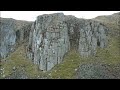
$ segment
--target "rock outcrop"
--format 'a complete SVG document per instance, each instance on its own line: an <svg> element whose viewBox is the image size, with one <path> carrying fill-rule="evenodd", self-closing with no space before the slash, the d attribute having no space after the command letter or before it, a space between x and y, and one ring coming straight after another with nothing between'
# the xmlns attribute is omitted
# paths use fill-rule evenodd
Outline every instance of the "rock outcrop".
<svg viewBox="0 0 120 90"><path fill-rule="evenodd" d="M32 22L31 22L16 20L9 18L8 19L4 18L0 18L0 60L8 56L11 52L15 51L16 47L25 40L27 40L29 36L29 32L31 28Z"/></svg>
<svg viewBox="0 0 120 90"><path fill-rule="evenodd" d="M64 56L68 51L70 48L70 44L69 39L67 26L64 21L65 18L63 14L61 14L57 13L59 14L46 15L38 16L36 21L35 22L32 27L32 31L30 33L29 44L28 53L28 57L33 60L34 63L39 65L40 66L39 68L43 70L49 70L57 64L59 64L62 60Z"/></svg>
<svg viewBox="0 0 120 90"><path fill-rule="evenodd" d="M105 26L98 22L90 20L87 20L84 25L84 27L80 29L80 34L79 47L79 51L82 56L84 56L95 55L97 51L96 50L97 47L103 48L107 46L107 34L108 30Z"/></svg>
<svg viewBox="0 0 120 90"><path fill-rule="evenodd" d="M13 51L14 50L13 46L14 48L16 36L13 27L14 29L14 20L11 19L6 21L1 19L0 22L0 35L1 33L0 38L0 58L5 58L8 54L8 53Z"/></svg>
<svg viewBox="0 0 120 90"><path fill-rule="evenodd" d="M72 16L68 17L66 15L66 19L65 22L66 22L69 33L70 43L71 48L74 48L83 56L95 55L97 46L98 46L102 48L106 47L107 43L107 40L108 30L103 24L96 21L90 20L79 19Z"/></svg>
<svg viewBox="0 0 120 90"><path fill-rule="evenodd" d="M32 28L30 32L29 43L29 45L27 51L28 52L27 55L34 63L34 64L38 64L40 69L46 71L51 70L55 65L60 63L63 59L65 54L71 49L77 49L75 50L81 54L79 55L86 56L95 55L96 51L96 48L99 47L103 48L106 47L107 43L107 35L108 29L102 24L96 21L90 20L79 19L73 16L66 16L62 13L55 13L57 14L42 15L38 16L36 20L32 26Z"/></svg>

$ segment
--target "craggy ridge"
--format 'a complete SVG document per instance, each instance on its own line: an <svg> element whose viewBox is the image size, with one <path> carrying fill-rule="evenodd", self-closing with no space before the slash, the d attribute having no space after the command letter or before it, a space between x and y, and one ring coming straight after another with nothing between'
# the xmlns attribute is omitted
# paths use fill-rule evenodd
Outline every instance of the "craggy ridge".
<svg viewBox="0 0 120 90"><path fill-rule="evenodd" d="M97 47L101 47L102 48L106 47L107 43L107 35L108 29L102 24L96 21L90 20L79 19L75 17L71 16L66 16L62 13L54 13L56 14L42 15L38 16L36 20L32 26L32 28L30 32L29 42L28 51L27 49L29 59L33 59L31 60L35 63L33 64L38 64L40 69L46 71L50 70L53 67L57 64L58 64L63 61L64 56L68 51L72 49L77 49L75 50L81 54L79 55L86 56L95 55L97 51L96 50Z"/></svg>

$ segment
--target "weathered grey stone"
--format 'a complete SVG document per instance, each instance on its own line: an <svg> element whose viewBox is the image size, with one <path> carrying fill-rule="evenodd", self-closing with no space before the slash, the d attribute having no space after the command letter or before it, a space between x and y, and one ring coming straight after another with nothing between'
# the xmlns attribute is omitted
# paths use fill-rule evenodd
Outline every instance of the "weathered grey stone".
<svg viewBox="0 0 120 90"><path fill-rule="evenodd" d="M13 51L14 48L13 48L15 44L16 36L14 30L14 20L8 20L7 22L3 21L3 23L0 19L0 34L1 32L0 41L0 52L1 58L5 58L8 54L8 53Z"/></svg>
<svg viewBox="0 0 120 90"><path fill-rule="evenodd" d="M42 15L38 16L37 19L33 25L30 34L29 40L28 57L33 60L34 64L38 64L40 69L45 71L50 70L57 64L58 64L63 61L64 56L70 49L74 49L80 53L80 55L84 56L95 55L97 51L96 50L96 49L98 46L102 48L104 48L107 44L107 39L106 34L107 29L105 26L98 22L91 20L89 20L79 19L73 16L66 16L62 13L55 13L57 14Z"/></svg>
<svg viewBox="0 0 120 90"><path fill-rule="evenodd" d="M42 70L46 71L52 69L56 64L60 63L63 58L65 54L69 49L68 47L71 45L69 45L69 41L68 30L66 24L64 22L64 18L65 18L63 14L62 13L58 13L56 14L46 15L38 16L36 22L34 24L32 31L30 33L29 50L28 57L33 60L34 63L39 65L39 68Z"/></svg>
<svg viewBox="0 0 120 90"><path fill-rule="evenodd" d="M19 21L12 19L0 18L0 60L3 58L7 57L11 52L15 51L15 50L18 44L19 46L21 42L22 43L24 40L28 40L29 34L29 32L31 28L31 24L32 24L31 22Z"/></svg>
<svg viewBox="0 0 120 90"><path fill-rule="evenodd" d="M83 57L84 56L94 55L96 54L96 49L98 46L102 48L106 47L107 41L107 36L106 38L107 32L106 34L107 28L100 23L99 23L95 21L90 20L86 20L84 27L82 27L81 31L80 29L80 34L79 47L79 51ZM85 55L84 54L85 52Z"/></svg>

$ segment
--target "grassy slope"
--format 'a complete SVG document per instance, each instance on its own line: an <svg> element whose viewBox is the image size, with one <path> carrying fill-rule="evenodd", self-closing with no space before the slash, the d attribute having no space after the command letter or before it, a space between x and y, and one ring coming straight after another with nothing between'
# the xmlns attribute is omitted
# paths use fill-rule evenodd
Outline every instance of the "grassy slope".
<svg viewBox="0 0 120 90"><path fill-rule="evenodd" d="M119 32L120 34L120 11L119 13L111 14L113 15L103 16L99 16L95 18L92 19L98 21L102 23L108 27L110 31L109 30L109 34L114 35L118 35Z"/></svg>
<svg viewBox="0 0 120 90"><path fill-rule="evenodd" d="M64 78L68 79L72 78L72 77L75 73L75 68L76 70L79 66L81 59L80 61L80 57L78 53L77 53L73 50L74 51L70 51L65 57L62 63L61 63L51 70L49 73L51 73L51 78L60 78L64 79Z"/></svg>
<svg viewBox="0 0 120 90"><path fill-rule="evenodd" d="M23 45L20 47L13 53L7 58L6 57L6 62L1 63L2 67L1 65L1 68L4 68L4 74L0 76L2 77L0 78L3 78L7 76L8 76L13 73L13 67L14 67L18 70L24 69L27 74L27 76L29 76L31 78L36 78L39 74L40 76L41 71L38 71L38 69L37 65L34 65L30 60L25 57L25 52L24 45Z"/></svg>

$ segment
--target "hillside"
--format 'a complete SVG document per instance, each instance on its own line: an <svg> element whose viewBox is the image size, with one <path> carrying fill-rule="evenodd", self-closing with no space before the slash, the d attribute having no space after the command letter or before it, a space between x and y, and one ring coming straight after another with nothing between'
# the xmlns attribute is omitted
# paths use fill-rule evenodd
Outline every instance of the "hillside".
<svg viewBox="0 0 120 90"><path fill-rule="evenodd" d="M110 31L110 33L113 37L115 35L119 35L120 31L120 11L119 13L111 14L113 15L103 16L99 16L93 19L94 20L101 22L106 25L109 29Z"/></svg>
<svg viewBox="0 0 120 90"><path fill-rule="evenodd" d="M15 27L14 32L11 28L10 31L15 33L16 32L22 30L27 32L25 33L27 40L24 42L18 45L18 49L17 47L14 52L10 53L7 57L1 60L0 67L0 79L120 79L120 39L119 41L120 35L120 29L119 25L120 19L120 13L116 13L112 15L104 16L99 16L91 20L79 19L73 16L63 16L65 15L58 13L60 14L56 14L46 15L48 14L38 16L36 21L29 24L23 21L23 22L19 21L15 23ZM4 23L9 23L8 25L8 26L12 26L15 21L12 19L10 19L10 23L9 20ZM20 33L19 32L16 36L18 37ZM4 24L0 24L2 28L2 26ZM9 35L14 35L13 33ZM20 32L23 33L25 32Z"/></svg>

